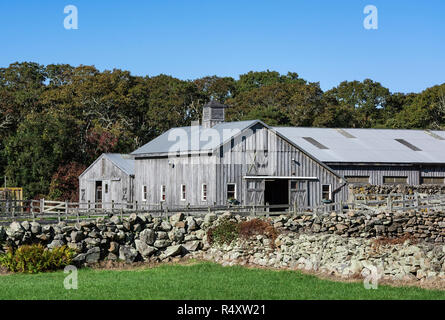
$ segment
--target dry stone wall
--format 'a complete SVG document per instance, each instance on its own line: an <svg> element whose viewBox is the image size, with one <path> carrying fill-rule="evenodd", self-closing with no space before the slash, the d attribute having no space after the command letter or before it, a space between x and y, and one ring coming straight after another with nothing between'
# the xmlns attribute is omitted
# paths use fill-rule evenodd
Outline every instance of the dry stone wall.
<svg viewBox="0 0 445 320"><path fill-rule="evenodd" d="M36 222L15 222L6 228L0 227L0 247L4 250L9 246L17 247L24 244L41 243L50 248L65 245L77 251L74 263L78 265L92 264L105 260L122 260L129 263L137 261L167 261L176 256L186 256L200 258L227 264L247 264L277 268L289 268L313 270L348 277L367 276L406 280L445 279L445 228L444 213L439 211L424 213L415 212L373 215L351 213L343 216L334 213L321 217L307 216L290 216L284 215L268 218L280 234L275 240L260 235L223 245L208 244L206 233L208 228L217 224L224 218L239 222L256 217L243 217L227 213L220 215L208 214L203 217L186 216L180 213L165 219L153 217L149 214L132 215L122 220L117 216L106 219L100 218L94 221L86 221L69 226L64 222L53 225L41 225ZM398 239L408 234L412 238L395 244L377 241L381 236Z"/></svg>
<svg viewBox="0 0 445 320"><path fill-rule="evenodd" d="M350 185L349 189L352 194L389 194L393 193L403 194L407 194L407 195L416 193L429 195L438 194L445 194L445 185L419 185L415 186L411 185L396 185L387 184L383 185Z"/></svg>

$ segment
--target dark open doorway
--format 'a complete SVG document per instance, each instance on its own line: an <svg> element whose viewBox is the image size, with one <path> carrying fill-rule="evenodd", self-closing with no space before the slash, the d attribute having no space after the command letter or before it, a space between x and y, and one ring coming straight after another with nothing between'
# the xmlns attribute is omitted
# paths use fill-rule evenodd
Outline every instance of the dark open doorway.
<svg viewBox="0 0 445 320"><path fill-rule="evenodd" d="M268 203L270 205L289 205L289 184L288 180L284 179L278 179L276 180L265 181L265 203ZM270 209L270 211L284 211L286 208L280 209L282 208Z"/></svg>
<svg viewBox="0 0 445 320"><path fill-rule="evenodd" d="M95 186L95 200L96 206L97 208L101 208L102 196L102 181L96 181Z"/></svg>

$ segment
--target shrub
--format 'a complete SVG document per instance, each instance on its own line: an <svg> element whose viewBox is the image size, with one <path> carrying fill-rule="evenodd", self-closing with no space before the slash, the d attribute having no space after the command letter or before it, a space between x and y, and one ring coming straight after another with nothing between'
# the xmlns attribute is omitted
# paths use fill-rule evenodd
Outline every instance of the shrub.
<svg viewBox="0 0 445 320"><path fill-rule="evenodd" d="M267 236L271 241L273 247L274 242L278 235L278 233L271 223L257 218L251 220L242 222L240 224L240 236L246 239L256 235L262 235Z"/></svg>
<svg viewBox="0 0 445 320"><path fill-rule="evenodd" d="M56 270L60 269L70 264L75 254L73 250L65 246L60 247L49 250L40 244L36 244L32 245L23 245L16 249L8 248L5 254L0 255L0 265L13 272L34 273Z"/></svg>
<svg viewBox="0 0 445 320"><path fill-rule="evenodd" d="M222 219L217 226L210 228L207 232L207 238L210 245L214 243L221 244L226 243L228 244L237 239L239 235L239 230L240 226L239 223L231 221L228 219Z"/></svg>

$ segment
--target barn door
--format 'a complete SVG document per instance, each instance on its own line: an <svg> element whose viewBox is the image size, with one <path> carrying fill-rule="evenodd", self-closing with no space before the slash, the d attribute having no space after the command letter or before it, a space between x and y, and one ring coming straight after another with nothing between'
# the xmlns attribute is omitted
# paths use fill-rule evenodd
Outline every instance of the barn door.
<svg viewBox="0 0 445 320"><path fill-rule="evenodd" d="M246 188L247 186L246 195L246 205L264 205L264 187L265 185L264 180L250 179L249 178L246 182Z"/></svg>
<svg viewBox="0 0 445 320"><path fill-rule="evenodd" d="M307 181L302 181L290 180L289 193L290 205L292 205L296 204L297 208L302 208L308 205L308 201L307 199L308 193L307 191L308 185Z"/></svg>

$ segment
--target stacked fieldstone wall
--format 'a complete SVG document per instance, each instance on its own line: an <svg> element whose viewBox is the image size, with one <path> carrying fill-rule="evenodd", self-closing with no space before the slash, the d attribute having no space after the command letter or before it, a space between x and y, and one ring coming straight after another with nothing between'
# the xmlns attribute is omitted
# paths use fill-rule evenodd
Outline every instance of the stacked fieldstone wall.
<svg viewBox="0 0 445 320"><path fill-rule="evenodd" d="M226 264L246 264L280 268L308 269L347 277L362 276L384 277L394 279L445 279L445 215L442 211L412 212L401 213L361 214L352 212L344 214L333 213L321 216L302 215L298 216L283 215L267 218L277 230L279 235L275 240L260 234L247 239L240 238L229 244L220 245L214 244L210 245L207 240L207 229L216 225L223 219L228 219L238 222L257 218L255 217L243 217L226 212L220 215L208 214L203 217L193 217L178 213L166 219L153 217L149 214L134 214L122 220L117 215L108 219L100 218L94 221L85 221L71 225L64 222L52 225L42 225L36 222L14 222L8 228L0 227L0 251L26 244L41 243L50 248L66 245L77 252L73 262L79 266L97 263L101 261L124 261L128 263L139 261L169 261L172 257L185 256L205 259Z"/></svg>

